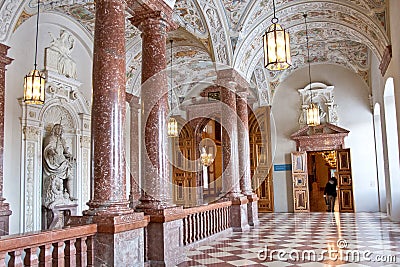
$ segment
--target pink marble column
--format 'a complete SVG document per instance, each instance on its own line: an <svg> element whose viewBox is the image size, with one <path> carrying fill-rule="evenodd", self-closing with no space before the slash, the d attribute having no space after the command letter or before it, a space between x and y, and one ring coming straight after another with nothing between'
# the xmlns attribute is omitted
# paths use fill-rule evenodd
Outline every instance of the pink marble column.
<svg viewBox="0 0 400 267"><path fill-rule="evenodd" d="M142 31L142 86L141 91L142 113L141 121L142 133L144 137L144 142L142 142L142 168L144 171L142 185L143 191L138 208L145 211L155 209L161 209L172 206L172 192L170 172L170 164L168 158L168 141L167 133L168 111L168 84L166 68L166 44L167 32L171 26L168 19L172 13L167 14L162 11L148 11L150 12L137 13L131 22Z"/></svg>
<svg viewBox="0 0 400 267"><path fill-rule="evenodd" d="M9 204L4 202L6 200L3 196L3 164L4 142L4 115L5 93L5 71L6 66L13 62L11 58L7 57L7 52L9 47L3 44L0 44L0 104L0 164L0 236L9 234L9 217L12 213L9 208Z"/></svg>
<svg viewBox="0 0 400 267"><path fill-rule="evenodd" d="M238 125L239 117L237 116L236 97L237 88L242 89L244 88L245 80L235 71L231 69L228 69L217 72L217 83L221 89L220 94L221 102L221 115L222 135L223 169L224 169L222 179L223 186L222 191L232 202L231 213L231 225L234 231L245 231L249 229L247 204L249 203L247 197L242 194L240 189L239 156L239 145Z"/></svg>
<svg viewBox="0 0 400 267"><path fill-rule="evenodd" d="M130 165L129 169L130 185L129 204L132 209L138 204L141 194L140 195L139 178L139 127L138 112L140 108L139 102L139 98L131 94L127 93L126 96L127 103L129 103L130 109Z"/></svg>
<svg viewBox="0 0 400 267"><path fill-rule="evenodd" d="M250 163L250 151L249 134L248 115L248 111L247 100L248 92L238 92L236 101L238 118L238 135L239 157L239 166L240 182L240 186L242 194L247 195L252 194L251 182Z"/></svg>
<svg viewBox="0 0 400 267"><path fill-rule="evenodd" d="M92 131L92 195L88 205L90 210L84 211L86 215L116 215L133 212L128 206L126 195L126 170L124 142L125 116L126 108L125 81L126 77L125 68L125 2L118 0L98 0L96 4L96 14L94 40L93 73Z"/></svg>
<svg viewBox="0 0 400 267"><path fill-rule="evenodd" d="M238 128L239 158L239 172L241 176L240 181L241 192L246 196L249 201L247 205L248 217L248 221L250 226L254 226L259 224L258 213L258 199L257 195L253 192L251 182L250 159L250 150L249 131L248 116L249 118L248 105L247 98L249 93L246 91L237 93L237 104L238 124Z"/></svg>
<svg viewBox="0 0 400 267"><path fill-rule="evenodd" d="M221 124L223 128L222 133L222 146L223 170L222 194L225 194L229 197L234 197L234 198L242 196L240 188L238 145L238 134L236 108L236 93L231 89L221 86L220 96L222 104Z"/></svg>

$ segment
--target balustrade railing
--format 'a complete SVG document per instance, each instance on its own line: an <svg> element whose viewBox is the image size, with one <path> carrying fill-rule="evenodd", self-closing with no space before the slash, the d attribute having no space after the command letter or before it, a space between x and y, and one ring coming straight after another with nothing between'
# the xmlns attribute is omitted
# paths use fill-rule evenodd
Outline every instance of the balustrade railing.
<svg viewBox="0 0 400 267"><path fill-rule="evenodd" d="M186 216L183 220L183 244L186 245L190 244L208 237L223 231L231 227L230 220L230 208L232 204L230 201L225 202L210 204L206 206L202 206L190 208L185 209Z"/></svg>
<svg viewBox="0 0 400 267"><path fill-rule="evenodd" d="M94 236L97 231L97 227L94 223L89 225L79 226L53 230L34 232L23 234L4 236L0 237L0 266L20 267L27 266L64 266L68 267L83 266L93 266L94 260L94 252L93 248Z"/></svg>

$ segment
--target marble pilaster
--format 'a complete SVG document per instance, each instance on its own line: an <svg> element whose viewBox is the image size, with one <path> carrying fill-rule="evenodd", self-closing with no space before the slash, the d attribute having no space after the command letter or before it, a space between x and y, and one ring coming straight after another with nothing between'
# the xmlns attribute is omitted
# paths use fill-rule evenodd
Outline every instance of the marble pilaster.
<svg viewBox="0 0 400 267"><path fill-rule="evenodd" d="M239 163L240 185L241 191L247 198L249 202L247 203L248 221L250 226L254 226L259 224L258 215L258 198L256 194L252 191L251 183L250 160L250 150L249 131L248 116L249 118L248 109L247 98L249 93L246 91L242 92L238 92L236 101L238 118L238 129Z"/></svg>
<svg viewBox="0 0 400 267"><path fill-rule="evenodd" d="M3 44L0 44L0 104L0 164L0 236L9 234L9 217L12 213L9 207L9 204L4 202L6 200L3 196L3 164L4 142L4 114L5 92L5 74L6 66L12 62L11 58L7 57L7 52L9 47Z"/></svg>
<svg viewBox="0 0 400 267"><path fill-rule="evenodd" d="M130 183L129 204L131 208L134 208L138 203L141 195L140 191L139 168L139 144L140 146L139 137L139 111L140 107L139 102L139 98L131 94L127 93L126 98L128 104L129 102L130 110L130 166L129 171Z"/></svg>

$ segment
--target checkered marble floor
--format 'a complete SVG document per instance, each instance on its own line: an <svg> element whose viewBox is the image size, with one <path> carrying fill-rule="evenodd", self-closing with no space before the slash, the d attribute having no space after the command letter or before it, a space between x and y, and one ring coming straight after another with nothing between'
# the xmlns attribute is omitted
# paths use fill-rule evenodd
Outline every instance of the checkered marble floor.
<svg viewBox="0 0 400 267"><path fill-rule="evenodd" d="M217 266L221 267L236 266L308 266L312 267L323 266L400 266L400 224L392 222L382 213L338 213L303 213L299 214L289 213L260 214L260 226L248 232L240 233L234 233L230 236L213 242L206 246L202 246L188 252L186 261L178 265L179 267L188 266Z"/></svg>

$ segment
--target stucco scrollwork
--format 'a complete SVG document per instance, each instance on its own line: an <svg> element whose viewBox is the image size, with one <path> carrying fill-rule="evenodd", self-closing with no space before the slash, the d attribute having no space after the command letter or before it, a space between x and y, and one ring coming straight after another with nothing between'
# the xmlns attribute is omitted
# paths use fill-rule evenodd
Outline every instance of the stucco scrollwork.
<svg viewBox="0 0 400 267"><path fill-rule="evenodd" d="M3 2L2 6L1 4L0 15L0 41L4 41L7 37L8 32L10 29L11 24L12 26L12 20L14 16L20 1L18 0L8 0Z"/></svg>

